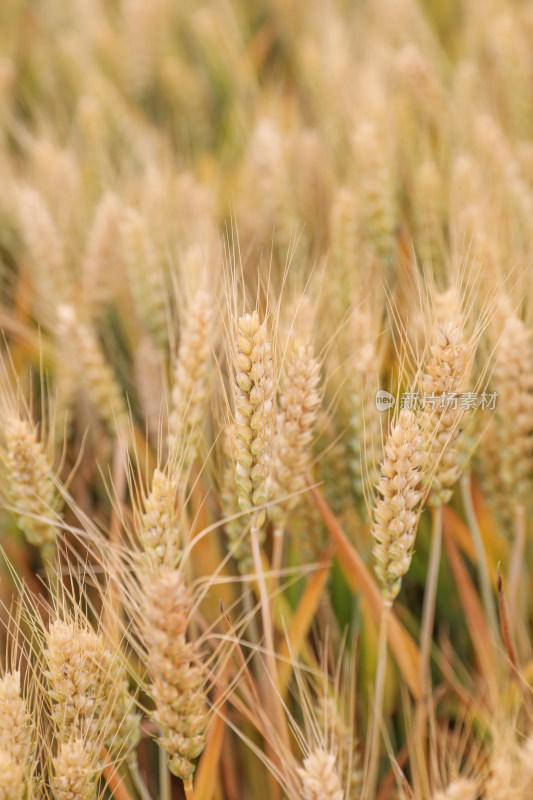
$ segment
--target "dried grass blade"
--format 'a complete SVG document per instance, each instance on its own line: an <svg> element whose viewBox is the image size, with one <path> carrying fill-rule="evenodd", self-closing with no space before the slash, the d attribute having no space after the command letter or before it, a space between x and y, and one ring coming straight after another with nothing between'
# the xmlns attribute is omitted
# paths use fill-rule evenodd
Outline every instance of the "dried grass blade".
<svg viewBox="0 0 533 800"><path fill-rule="evenodd" d="M471 579L459 554L452 534L453 526L453 519L449 514L443 516L443 537L445 547L459 593L461 601L466 616L471 637L478 656L479 664L489 681L496 681L496 667L493 648L488 627L483 612L482 606Z"/></svg>

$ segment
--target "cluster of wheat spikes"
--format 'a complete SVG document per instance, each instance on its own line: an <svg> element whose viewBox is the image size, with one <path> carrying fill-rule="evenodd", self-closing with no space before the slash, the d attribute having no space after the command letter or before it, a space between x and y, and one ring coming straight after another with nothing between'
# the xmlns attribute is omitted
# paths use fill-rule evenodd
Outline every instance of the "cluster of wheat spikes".
<svg viewBox="0 0 533 800"><path fill-rule="evenodd" d="M531 800L533 793L532 487L533 459L533 6L521 0L199 0L0 0L0 800Z"/></svg>

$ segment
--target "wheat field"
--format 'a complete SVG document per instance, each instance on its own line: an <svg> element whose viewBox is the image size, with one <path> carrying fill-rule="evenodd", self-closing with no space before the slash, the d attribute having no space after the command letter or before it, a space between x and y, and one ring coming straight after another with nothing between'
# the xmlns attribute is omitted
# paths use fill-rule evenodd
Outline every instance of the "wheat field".
<svg viewBox="0 0 533 800"><path fill-rule="evenodd" d="M533 794L532 480L533 450L533 5L525 0L204 0L2 0L0 15L0 800L531 800Z"/></svg>

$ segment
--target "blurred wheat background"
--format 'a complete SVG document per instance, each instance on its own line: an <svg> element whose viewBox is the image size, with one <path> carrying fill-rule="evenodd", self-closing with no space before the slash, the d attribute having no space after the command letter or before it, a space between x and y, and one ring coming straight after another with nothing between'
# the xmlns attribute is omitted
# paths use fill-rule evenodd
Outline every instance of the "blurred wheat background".
<svg viewBox="0 0 533 800"><path fill-rule="evenodd" d="M0 12L0 800L531 800L533 793L532 485L533 471L533 4L516 0L198 0L2 0Z"/></svg>

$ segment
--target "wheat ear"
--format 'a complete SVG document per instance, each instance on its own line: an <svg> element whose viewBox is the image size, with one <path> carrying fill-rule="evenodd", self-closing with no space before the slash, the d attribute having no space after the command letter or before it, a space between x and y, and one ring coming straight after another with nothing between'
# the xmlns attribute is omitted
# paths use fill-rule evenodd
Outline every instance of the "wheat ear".
<svg viewBox="0 0 533 800"><path fill-rule="evenodd" d="M280 410L277 415L276 430L274 439L272 479L269 493L272 499L278 499L285 495L293 495L306 489L306 476L310 473L312 458L311 448L316 421L321 401L321 396L318 387L320 379L320 366L310 345L302 345L288 351L280 400ZM274 523L272 566L275 575L282 563L283 535L288 512L296 506L300 499L297 495L283 502L270 508L269 513Z"/></svg>
<svg viewBox="0 0 533 800"><path fill-rule="evenodd" d="M237 497L240 510L252 512L251 541L254 563L261 589L262 570L259 549L263 535L262 530L265 520L265 510L255 511L256 507L266 502L268 495L268 479L271 473L271 461L275 413L274 399L275 395L272 354L272 348L265 322L260 323L258 314L256 310L251 314L246 314L239 319L237 326L236 348L234 356L235 380L234 384L236 473ZM270 635L265 625L265 636Z"/></svg>
<svg viewBox="0 0 533 800"><path fill-rule="evenodd" d="M20 800L24 790L24 772L23 765L6 751L0 749L0 797L4 800Z"/></svg>
<svg viewBox="0 0 533 800"><path fill-rule="evenodd" d="M508 745L504 744L501 748L495 743L490 765L490 773L485 783L483 796L485 800L523 800L524 796L518 783L515 767L514 759Z"/></svg>
<svg viewBox="0 0 533 800"><path fill-rule="evenodd" d="M208 394L208 374L213 344L212 339L213 299L208 292L201 290L195 296L186 317L174 369L174 383L171 396L172 408L169 418L169 451L175 455L184 475L188 473L190 467L196 456Z"/></svg>
<svg viewBox="0 0 533 800"><path fill-rule="evenodd" d="M375 317L371 312L355 308L350 319L350 345L354 352L353 365L348 385L350 410L349 429L350 468L352 475L353 491L358 502L364 507L365 489L367 483L374 486L379 477L378 464L381 447L381 419L375 403L375 388L379 371L379 358L373 333L375 329Z"/></svg>
<svg viewBox="0 0 533 800"><path fill-rule="evenodd" d="M335 755L317 747L303 762L303 768L299 768L298 772L302 785L302 800L343 800L344 794L335 766Z"/></svg>
<svg viewBox="0 0 533 800"><path fill-rule="evenodd" d="M272 347L268 334L266 322L260 322L258 312L254 312L238 318L234 359L235 379L234 383L236 478L238 506L241 510L251 512L251 525L250 536L252 555L259 591L268 665L272 682L271 697L280 732L286 736L285 718L276 690L277 676L272 625L270 615L268 594L261 559L260 538L266 515L264 510L255 508L268 500L268 485L271 474L271 462L275 416L275 390Z"/></svg>
<svg viewBox="0 0 533 800"><path fill-rule="evenodd" d="M88 233L82 265L82 282L83 292L92 319L96 320L101 317L106 307L112 300L117 284L117 273L123 273L123 263L124 259L120 233L121 216L123 209L120 199L113 192L107 192L99 202L95 210L93 221Z"/></svg>
<svg viewBox="0 0 533 800"><path fill-rule="evenodd" d="M58 310L59 323L58 328L59 340L68 343L69 351L67 355L77 367L78 375L94 408L105 423L112 434L127 424L128 414L121 389L103 353L92 327L78 320L74 308L68 305L61 305Z"/></svg>
<svg viewBox="0 0 533 800"><path fill-rule="evenodd" d="M450 402L449 407L441 404L442 400L457 397L467 386L473 359L474 349L472 342L466 340L464 334L464 321L458 314L454 319L439 324L434 332L424 373L420 382L422 392L428 397L436 400L426 399L423 415L422 425L431 434L429 446L426 451L427 475L432 490L428 502L435 506L442 506L451 499L453 487L460 475L459 452L461 443L459 426L466 413L459 403Z"/></svg>
<svg viewBox="0 0 533 800"><path fill-rule="evenodd" d="M32 739L30 731L31 720L24 700L21 694L20 675L18 671L6 672L0 680L0 797L5 797L5 800L19 800L25 790L30 795L30 788L28 784L32 760Z"/></svg>
<svg viewBox="0 0 533 800"><path fill-rule="evenodd" d="M242 536L246 522L241 515L233 519L229 519L239 514L238 491L235 478L236 472L236 444L235 427L228 425L224 431L221 445L223 465L222 463L220 494L223 516L228 520L224 526L232 556L236 562L239 572L243 575L249 574L253 568L253 560L250 541L248 536Z"/></svg>
<svg viewBox="0 0 533 800"><path fill-rule="evenodd" d="M156 571L163 566L176 567L180 556L180 533L177 514L176 501L178 490L178 482L176 478L157 468L153 472L151 489L143 500L142 507L136 511L136 528L143 550L143 555L152 569Z"/></svg>
<svg viewBox="0 0 533 800"><path fill-rule="evenodd" d="M9 499L15 510L18 526L30 543L40 548L45 561L53 557L61 519L61 499L54 483L53 471L41 442L38 437L37 429L26 420L10 416L5 423L6 452L5 457Z"/></svg>
<svg viewBox="0 0 533 800"><path fill-rule="evenodd" d="M496 347L496 362L493 375L494 386L498 393L497 413L500 460L500 472L507 496L507 502L513 509L515 527L513 547L509 572L509 602L511 619L517 618L525 537L525 512L533 468L533 433L530 420L533 414L533 350L530 331L516 315L511 313L506 317L502 331Z"/></svg>
<svg viewBox="0 0 533 800"><path fill-rule="evenodd" d="M362 773L360 761L360 755L357 748L357 742L352 725L346 723L344 716L345 712L340 706L340 697L338 709L335 699L330 695L321 694L317 696L318 704L316 711L316 717L321 729L326 731L333 745L338 751L337 760L339 764L339 770L343 784L348 793L348 798L361 796L362 778Z"/></svg>
<svg viewBox="0 0 533 800"><path fill-rule="evenodd" d="M197 645L186 638L191 608L191 600L180 571L161 566L158 575L146 574L141 583L143 603L140 622L142 636L146 653L146 663L151 682L147 690L153 701L154 709L150 714L160 730L159 746L167 755L166 759L170 772L180 778L188 790L192 785L192 778L195 768L195 760L204 748L207 722L207 706L203 688L206 678L206 671Z"/></svg>
<svg viewBox="0 0 533 800"><path fill-rule="evenodd" d="M165 348L168 336L167 311L167 294L164 269L150 234L148 223L144 216L136 210L129 208L123 212L120 231L124 250L124 255L131 291L139 318L147 330L161 348Z"/></svg>
<svg viewBox="0 0 533 800"><path fill-rule="evenodd" d="M438 791L432 795L432 800L475 800L478 796L478 785L476 781L466 778L459 778L449 784L445 789Z"/></svg>
<svg viewBox="0 0 533 800"><path fill-rule="evenodd" d="M377 669L375 686L374 709L371 738L367 753L367 777L363 789L363 800L372 800L377 780L379 730L381 723L386 664L388 622L392 605L400 590L402 580L410 566L420 511L419 504L423 494L420 489L422 456L422 438L420 428L414 412L402 409L386 440L380 478L377 487L378 494L374 510L372 532L376 573L380 582L384 600L383 611L380 622Z"/></svg>
<svg viewBox="0 0 533 800"><path fill-rule="evenodd" d="M359 167L360 203L364 228L367 238L372 244L384 268L386 279L391 278L395 250L396 206L394 181L391 168L391 160L387 151L386 140L383 134L382 126L372 121L365 120L358 127L355 133L355 150Z"/></svg>
<svg viewBox="0 0 533 800"><path fill-rule="evenodd" d="M60 744L58 754L52 759L53 773L51 782L56 800L94 800L96 789L96 785L100 772L98 765L98 760L82 738L74 738Z"/></svg>
<svg viewBox="0 0 533 800"><path fill-rule="evenodd" d="M98 749L104 743L112 753L123 757L132 751L137 743L140 735L139 720L134 711L134 703L129 694L123 666L119 655L108 647L102 634L96 633L84 619L70 621L54 619L45 635L45 675L52 700L52 716L60 742L66 743L73 739L82 739L87 749Z"/></svg>
<svg viewBox="0 0 533 800"><path fill-rule="evenodd" d="M36 189L25 187L19 190L17 198L21 232L28 254L36 290L36 311L38 315L49 306L50 302L68 302L72 299L73 284L72 277L67 263L63 240L51 216L43 197Z"/></svg>
<svg viewBox="0 0 533 800"><path fill-rule="evenodd" d="M421 388L426 395L435 399L431 402L427 400L423 413L422 427L429 432L430 439L425 458L426 485L432 489L428 501L432 506L432 526L431 543L423 605L420 639L420 677L423 703L427 702L430 686L430 655L442 542L442 506L450 500L454 486L460 475L459 455L461 442L459 426L466 412L458 405L449 407L441 405L442 399L456 396L467 387L474 354L474 344L464 337L464 322L457 306L454 292L450 291L436 298L437 322L429 348L429 352L421 382ZM418 736L422 737L425 717L424 706L419 706L417 725ZM444 309L446 304L451 304L452 314Z"/></svg>

